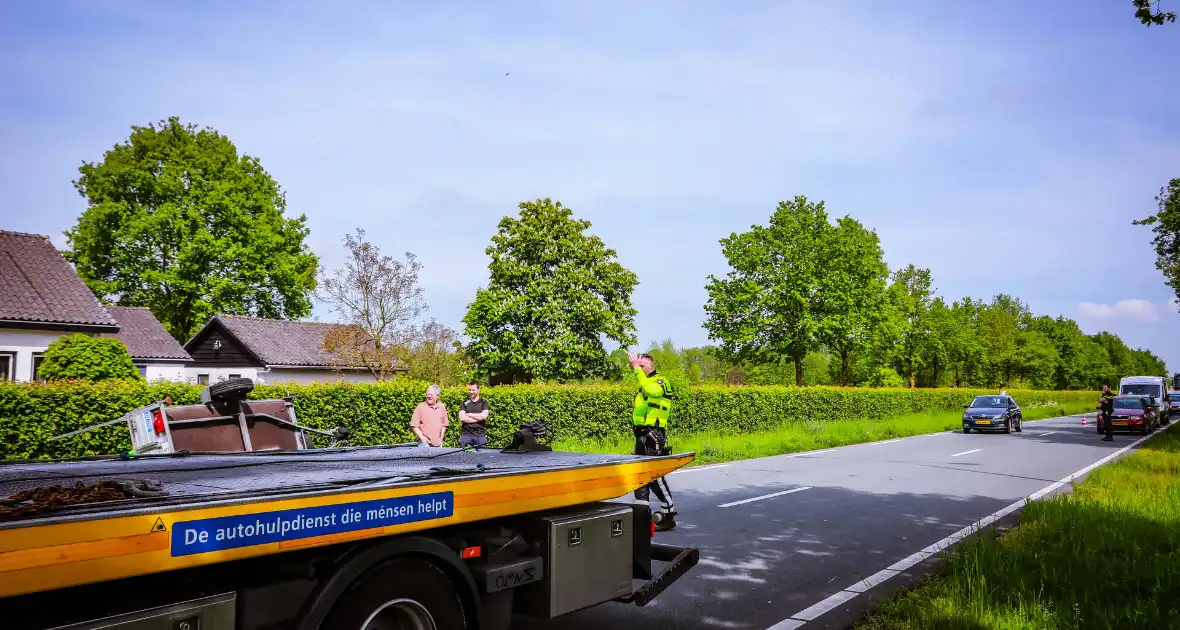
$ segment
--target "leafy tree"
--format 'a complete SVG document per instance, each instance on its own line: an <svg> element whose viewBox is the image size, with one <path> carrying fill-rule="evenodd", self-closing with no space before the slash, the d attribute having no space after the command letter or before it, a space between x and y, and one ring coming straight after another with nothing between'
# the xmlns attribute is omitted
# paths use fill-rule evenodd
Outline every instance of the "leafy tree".
<svg viewBox="0 0 1180 630"><path fill-rule="evenodd" d="M942 328L936 330L936 334L942 339L946 352L948 367L952 375L952 382L955 387L961 387L966 382L976 382L980 367L985 361L986 350L981 342L978 330L978 315L982 305L969 297L952 303L950 316Z"/></svg>
<svg viewBox="0 0 1180 630"><path fill-rule="evenodd" d="M932 333L929 320L929 313L934 292L930 270L917 268L911 264L895 273L888 289L887 296L897 315L896 321L899 342L896 357L901 372L911 388L916 387L917 372L926 366L927 356L924 352L930 342Z"/></svg>
<svg viewBox="0 0 1180 630"><path fill-rule="evenodd" d="M436 321L432 320L415 328L411 335L406 360L409 378L430 382L445 387L464 385L475 376L475 365L466 357L456 331Z"/></svg>
<svg viewBox="0 0 1180 630"><path fill-rule="evenodd" d="M1168 22L1175 22L1177 17L1174 11L1163 12L1159 8L1160 0L1132 0L1132 3L1136 10L1135 15L1145 26L1158 25L1162 25Z"/></svg>
<svg viewBox="0 0 1180 630"><path fill-rule="evenodd" d="M379 381L389 379L405 368L414 336L420 332L417 328L419 315L428 309L418 278L422 265L413 254L407 252L405 263L383 254L377 247L365 240L365 231L357 228L355 237L346 233L344 240L348 255L343 267L322 275L320 298L349 325L330 331L325 337L323 348L333 355L333 362L340 367L364 367Z"/></svg>
<svg viewBox="0 0 1180 630"><path fill-rule="evenodd" d="M814 203L800 195L790 202L780 202L767 227L755 225L748 232L732 234L720 241L730 269L724 280L709 276L705 327L711 339L719 340L723 351L728 357L757 364L771 364L787 358L794 362L796 386L804 385L803 360L816 346L822 318L819 290L825 244L830 227L822 202Z"/></svg>
<svg viewBox="0 0 1180 630"><path fill-rule="evenodd" d="M729 366L719 357L717 348L710 346L695 348L686 348L681 350L680 356L687 377L691 383L718 382L723 381Z"/></svg>
<svg viewBox="0 0 1180 630"><path fill-rule="evenodd" d="M592 226L588 221L574 218L570 209L547 198L519 204L519 217L503 217L486 253L491 257L489 286L479 289L464 319L469 354L481 367L507 372L522 380L564 381L607 376L614 370L603 346L603 337L624 345L636 343L632 295L638 277L618 262L616 253L595 236L584 233Z"/></svg>
<svg viewBox="0 0 1180 630"><path fill-rule="evenodd" d="M1137 375L1164 376L1168 376L1166 363L1159 357L1149 350L1143 349L1130 350L1138 359L1138 368Z"/></svg>
<svg viewBox="0 0 1180 630"><path fill-rule="evenodd" d="M854 350L868 343L872 334L880 328L886 315L883 307L889 272L877 234L849 216L838 219L836 227L828 232L821 246L824 261L818 274L817 291L820 299L818 341L833 353L836 364L836 381L842 385L852 385L854 381L852 360Z"/></svg>
<svg viewBox="0 0 1180 630"><path fill-rule="evenodd" d="M73 228L65 232L71 250L64 253L93 292L105 302L128 306L147 306L175 338L184 341L216 313L295 319L309 315L318 259L303 243L308 233L304 216L285 218L286 200L279 186L254 158L240 154L230 140L212 129L181 124L176 117L145 127L133 126L129 140L107 151L100 163L83 163L74 185L89 205Z"/></svg>
<svg viewBox="0 0 1180 630"><path fill-rule="evenodd" d="M75 379L89 381L98 381L110 379L140 379L139 370L133 363L126 346L120 340L113 338L98 338L79 333L51 342L45 352L43 361L37 370L37 378L45 380L66 380Z"/></svg>
<svg viewBox="0 0 1180 630"><path fill-rule="evenodd" d="M997 385L1009 383L1017 364L1018 336L1020 332L1019 322L1024 313L1009 296L1001 294L994 297L992 303L979 312L979 328L989 365L988 385Z"/></svg>
<svg viewBox="0 0 1180 630"><path fill-rule="evenodd" d="M1156 266L1165 276L1166 284L1174 290L1178 305L1180 302L1180 177L1171 180L1167 186L1162 188L1156 199L1159 209L1157 213L1144 219L1132 222L1136 225L1151 225L1154 233L1153 244L1156 254Z"/></svg>
<svg viewBox="0 0 1180 630"><path fill-rule="evenodd" d="M1058 351L1050 338L1043 333L1032 331L1023 331L1017 334L1016 362L1016 370L1023 383L1038 389L1053 389L1056 369L1059 356Z"/></svg>
<svg viewBox="0 0 1180 630"><path fill-rule="evenodd" d="M948 340L944 335L954 326L953 312L946 304L942 297L935 297L931 300L926 322L930 332L923 340L920 347L922 358L921 363L924 367L923 378L919 381L922 385L934 387L942 385L944 377L949 375L951 364Z"/></svg>

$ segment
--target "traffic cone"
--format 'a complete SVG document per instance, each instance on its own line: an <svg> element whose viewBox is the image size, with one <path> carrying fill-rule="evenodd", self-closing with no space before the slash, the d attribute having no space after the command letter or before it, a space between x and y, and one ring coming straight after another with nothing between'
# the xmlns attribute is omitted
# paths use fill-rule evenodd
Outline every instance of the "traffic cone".
<svg viewBox="0 0 1180 630"><path fill-rule="evenodd" d="M1083 414L1082 419L1081 426L1087 426L1087 418L1086 414Z"/></svg>

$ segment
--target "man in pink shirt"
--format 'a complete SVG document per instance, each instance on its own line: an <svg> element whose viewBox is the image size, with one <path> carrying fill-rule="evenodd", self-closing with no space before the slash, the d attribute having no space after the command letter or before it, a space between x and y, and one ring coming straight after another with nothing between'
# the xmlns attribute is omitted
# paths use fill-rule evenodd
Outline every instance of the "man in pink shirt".
<svg viewBox="0 0 1180 630"><path fill-rule="evenodd" d="M449 421L445 404L438 400L441 391L438 386L431 384L427 391L425 401L418 404L413 413L409 426L418 438L420 446L428 448L442 446L445 429L449 425Z"/></svg>

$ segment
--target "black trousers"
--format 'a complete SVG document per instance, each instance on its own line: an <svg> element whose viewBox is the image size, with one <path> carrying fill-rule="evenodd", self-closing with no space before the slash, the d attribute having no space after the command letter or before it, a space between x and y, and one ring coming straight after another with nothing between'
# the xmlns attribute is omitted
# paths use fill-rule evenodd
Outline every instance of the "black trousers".
<svg viewBox="0 0 1180 630"><path fill-rule="evenodd" d="M664 428L643 426L633 426L635 437L635 455L650 456L659 456L667 453L667 437ZM674 511L671 492L665 478L661 477L634 491L634 495L637 500L648 501L650 496L653 491L665 511Z"/></svg>
<svg viewBox="0 0 1180 630"><path fill-rule="evenodd" d="M1103 411L1101 414L1104 427L1105 436L1112 437L1114 433L1112 419L1111 420L1112 412Z"/></svg>

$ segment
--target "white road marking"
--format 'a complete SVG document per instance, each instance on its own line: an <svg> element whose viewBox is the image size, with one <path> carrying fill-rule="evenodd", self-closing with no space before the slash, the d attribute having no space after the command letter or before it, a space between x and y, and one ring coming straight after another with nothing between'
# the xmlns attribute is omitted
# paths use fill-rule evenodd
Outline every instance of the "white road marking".
<svg viewBox="0 0 1180 630"><path fill-rule="evenodd" d="M807 622L788 618L772 626L769 630L795 630L803 626Z"/></svg>
<svg viewBox="0 0 1180 630"><path fill-rule="evenodd" d="M897 562L871 576L848 587L772 626L767 630L796 630L817 617L852 599L861 593L908 569L947 548L955 543L1019 509L1031 501L1036 500L1064 486L1079 477L1127 452L1153 436L1148 434L1109 455L1042 489L1025 498L1020 500Z"/></svg>
<svg viewBox="0 0 1180 630"><path fill-rule="evenodd" d="M683 468L668 474L676 474L681 473L703 471L723 468L733 465L731 464L720 464L714 465L697 467Z"/></svg>
<svg viewBox="0 0 1180 630"><path fill-rule="evenodd" d="M951 455L951 457L956 457L969 454L978 452L984 449L972 449L974 450L970 450Z"/></svg>
<svg viewBox="0 0 1180 630"><path fill-rule="evenodd" d="M1042 433L1038 435L1038 437L1042 437L1055 434L1060 433L1060 431L1051 431L1043 433Z"/></svg>
<svg viewBox="0 0 1180 630"><path fill-rule="evenodd" d="M866 443L866 445L872 446L892 443L902 441L909 438L904 437L902 438L898 438L881 441L873 442ZM917 436L908 436L911 437L919 437Z"/></svg>
<svg viewBox="0 0 1180 630"><path fill-rule="evenodd" d="M787 490L751 498L728 503L719 505L718 507L725 508L776 497L811 489L811 487L804 486Z"/></svg>

